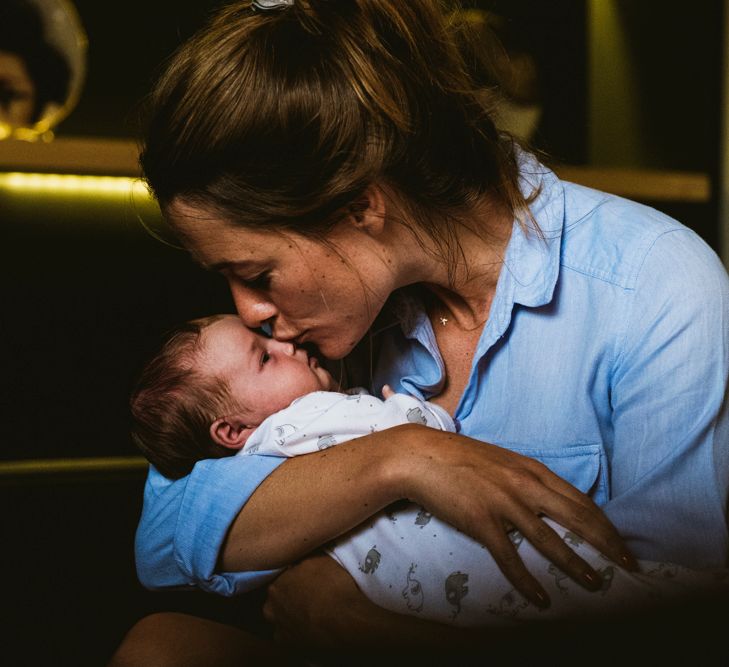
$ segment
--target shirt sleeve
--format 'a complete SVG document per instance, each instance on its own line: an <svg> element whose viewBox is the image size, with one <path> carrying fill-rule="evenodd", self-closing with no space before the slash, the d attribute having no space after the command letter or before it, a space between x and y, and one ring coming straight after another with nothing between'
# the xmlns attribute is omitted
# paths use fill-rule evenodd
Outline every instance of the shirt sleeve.
<svg viewBox="0 0 729 667"><path fill-rule="evenodd" d="M267 456L234 456L226 458L199 461L188 476L178 480L170 480L161 475L154 467L150 466L144 492L144 504L135 542L137 574L143 586L154 590L182 588L195 586L210 592L230 596L254 589L272 580L281 570L257 572L217 572L217 563L221 546L230 526L241 509L261 482L286 459Z"/></svg>
<svg viewBox="0 0 729 667"><path fill-rule="evenodd" d="M683 228L662 234L649 249L638 272L627 309L615 317L624 317L623 335L617 347L610 397L613 414L613 451L607 453L611 462L611 499L604 509L638 557L708 567L725 565L729 546L726 517L729 476L729 407L726 400L729 371L729 279L717 257L696 234Z"/></svg>

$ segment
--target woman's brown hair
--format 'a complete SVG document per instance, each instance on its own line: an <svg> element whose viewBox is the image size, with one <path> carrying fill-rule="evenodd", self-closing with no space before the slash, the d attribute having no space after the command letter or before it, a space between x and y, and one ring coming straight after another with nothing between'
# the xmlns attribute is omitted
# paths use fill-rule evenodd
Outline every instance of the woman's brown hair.
<svg viewBox="0 0 729 667"><path fill-rule="evenodd" d="M473 82L454 31L463 28L438 0L298 0L282 10L256 11L247 0L226 6L172 57L149 100L149 110L141 161L144 174L163 210L176 198L219 215L234 224L290 230L319 237L354 207L370 184L379 183L394 191L417 223L435 239L446 239L442 221L461 217L489 195L516 215L528 213L527 202L518 185L518 164L513 142L496 131L481 89Z"/></svg>

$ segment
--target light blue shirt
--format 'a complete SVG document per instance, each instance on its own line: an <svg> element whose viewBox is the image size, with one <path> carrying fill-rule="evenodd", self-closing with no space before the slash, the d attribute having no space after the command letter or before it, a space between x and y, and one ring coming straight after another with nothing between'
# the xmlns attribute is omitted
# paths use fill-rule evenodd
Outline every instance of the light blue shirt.
<svg viewBox="0 0 729 667"><path fill-rule="evenodd" d="M600 504L638 558L703 567L726 566L729 549L726 514L729 479L729 277L714 252L693 232L655 209L559 180L541 166L528 162L522 182L525 192L538 185L541 192L531 208L543 235L514 226L488 321L481 336L469 380L454 416L461 433L537 458ZM138 574L145 587L195 586L226 595L247 591L270 580L276 572L218 573L217 556L229 525L255 489L284 459L252 455L199 462L188 477L172 482L150 468L136 544ZM439 393L443 380L443 365L428 317L411 297L394 300L401 326L385 333L372 388L377 391L386 383L425 400Z"/></svg>

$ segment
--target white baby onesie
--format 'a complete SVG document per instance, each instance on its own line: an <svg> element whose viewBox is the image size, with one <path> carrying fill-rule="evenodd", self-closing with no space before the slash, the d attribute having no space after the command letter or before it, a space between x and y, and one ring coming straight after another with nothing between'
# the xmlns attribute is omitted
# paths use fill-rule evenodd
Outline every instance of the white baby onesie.
<svg viewBox="0 0 729 667"><path fill-rule="evenodd" d="M606 558L581 538L549 519L544 519L586 561L601 574L603 583L600 591L588 592L549 562L515 530L509 534L525 564L549 594L552 605L545 611L526 601L504 577L487 549L415 504L402 502L383 510L360 527L327 544L326 552L345 568L368 598L383 608L444 623L468 626L512 624L523 620L552 619L575 615L604 614L656 604L663 599L729 585L727 571L697 572L669 563L642 562L641 574L630 573ZM315 452L373 432L410 422L455 432L453 419L439 406L399 393L383 401L359 389L346 394L331 392L315 392L295 400L289 407L267 418L250 437L240 455L259 454L288 457Z"/></svg>

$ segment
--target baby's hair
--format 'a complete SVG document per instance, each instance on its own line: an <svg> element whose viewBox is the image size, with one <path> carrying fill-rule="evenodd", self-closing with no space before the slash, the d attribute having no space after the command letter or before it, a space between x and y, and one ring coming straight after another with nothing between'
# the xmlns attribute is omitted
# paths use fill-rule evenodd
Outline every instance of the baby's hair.
<svg viewBox="0 0 729 667"><path fill-rule="evenodd" d="M238 409L230 397L229 388L223 379L206 377L195 368L195 361L200 352L201 336L204 329L223 317L219 315L189 321L168 335L160 351L145 366L130 399L132 423L132 439L147 459L166 477L175 479L188 475L196 462L208 458L221 458L236 453L214 442L209 431L211 423L218 417Z"/></svg>

